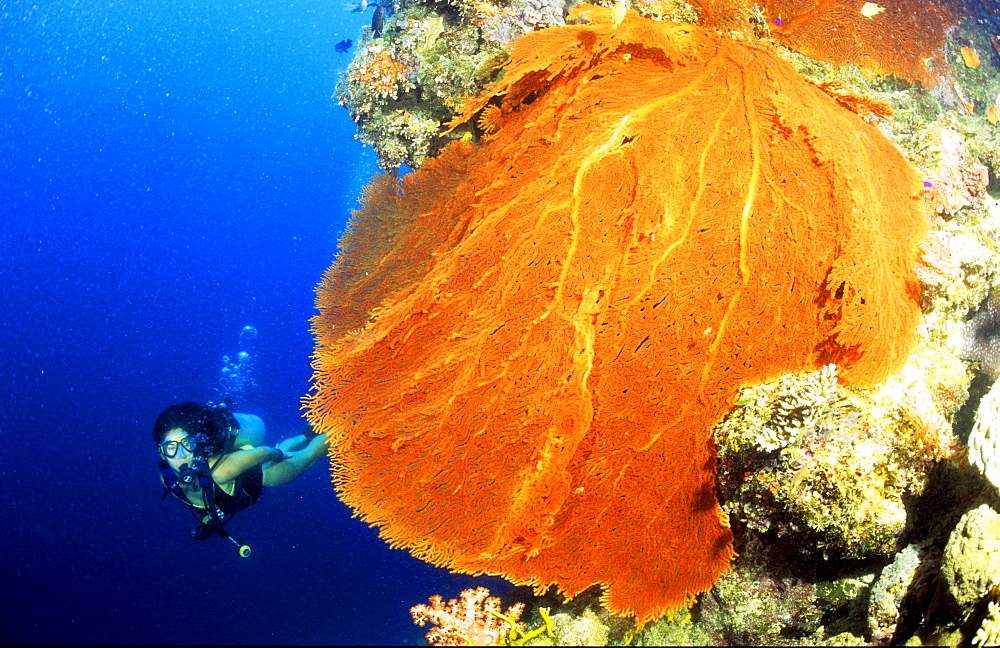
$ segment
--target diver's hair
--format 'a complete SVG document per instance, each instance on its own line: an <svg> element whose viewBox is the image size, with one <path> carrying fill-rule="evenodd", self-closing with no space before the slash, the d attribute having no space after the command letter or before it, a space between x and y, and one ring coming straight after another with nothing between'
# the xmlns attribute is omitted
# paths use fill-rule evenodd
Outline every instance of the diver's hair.
<svg viewBox="0 0 1000 648"><path fill-rule="evenodd" d="M188 402L183 402L169 407L159 414L153 426L153 439L156 444L161 443L169 431L180 428L190 435L201 434L205 435L206 447L210 455L226 452L239 427L238 423L225 405L217 405Z"/></svg>

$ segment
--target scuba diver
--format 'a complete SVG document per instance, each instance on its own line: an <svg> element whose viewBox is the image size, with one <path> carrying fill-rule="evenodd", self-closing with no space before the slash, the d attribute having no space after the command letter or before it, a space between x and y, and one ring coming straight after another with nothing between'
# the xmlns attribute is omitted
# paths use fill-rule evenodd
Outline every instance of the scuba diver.
<svg viewBox="0 0 1000 648"><path fill-rule="evenodd" d="M286 484L307 470L325 453L326 439L309 428L302 434L282 441L274 447L261 446L265 430L264 422L255 415L232 412L227 402L202 404L186 402L167 407L157 418L152 432L160 455L158 465L164 489L163 498L171 494L188 506L199 523L192 531L192 538L204 540L214 535L233 541L241 557L249 556L250 548L225 530L225 524L238 512L254 504L265 488Z"/></svg>

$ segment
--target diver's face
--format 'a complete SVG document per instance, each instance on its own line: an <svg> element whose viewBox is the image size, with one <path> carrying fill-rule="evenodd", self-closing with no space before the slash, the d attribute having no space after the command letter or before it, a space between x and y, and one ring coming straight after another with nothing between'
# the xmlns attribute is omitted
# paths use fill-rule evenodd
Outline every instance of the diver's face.
<svg viewBox="0 0 1000 648"><path fill-rule="evenodd" d="M181 442L189 435L184 429L177 428L168 432L160 446L159 451L161 455L175 472L179 472L183 466L190 464L193 458L193 453L188 451ZM173 457L167 456L164 452L164 448L163 444L171 441L176 441L176 453Z"/></svg>

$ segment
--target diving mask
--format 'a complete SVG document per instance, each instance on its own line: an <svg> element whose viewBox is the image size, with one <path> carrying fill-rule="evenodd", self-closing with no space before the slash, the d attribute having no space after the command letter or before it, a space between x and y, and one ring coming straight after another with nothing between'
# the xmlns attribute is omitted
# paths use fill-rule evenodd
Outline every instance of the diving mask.
<svg viewBox="0 0 1000 648"><path fill-rule="evenodd" d="M173 458L177 455L179 448L183 448L187 454L193 453L198 445L194 437L189 436L185 436L178 439L167 440L160 443L159 448L163 455L168 458Z"/></svg>

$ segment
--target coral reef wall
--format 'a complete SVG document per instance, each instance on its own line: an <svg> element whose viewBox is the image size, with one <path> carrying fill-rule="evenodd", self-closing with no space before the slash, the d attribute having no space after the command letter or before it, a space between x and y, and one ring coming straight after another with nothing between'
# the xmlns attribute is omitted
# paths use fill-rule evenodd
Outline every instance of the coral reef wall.
<svg viewBox="0 0 1000 648"><path fill-rule="evenodd" d="M468 97L480 92L506 57L505 45L515 38L538 29L563 24L568 0L503 0L496 2L473 0L382 0L388 16L380 34L366 29L358 53L338 87L336 94L338 101L348 109L359 127L358 138L375 147L381 166L390 170L404 164L417 167L451 141L443 126Z"/></svg>
<svg viewBox="0 0 1000 648"><path fill-rule="evenodd" d="M382 0L387 18L379 32L366 29L356 57L337 89L338 102L348 108L359 127L359 139L374 146L384 169L406 164L415 168L461 133L448 133L443 126L466 101L494 79L506 55L506 46L515 38L542 28L562 25L575 0ZM602 0L598 4L631 8L653 19L698 24L746 38L769 40L822 61L859 66L869 75L893 75L929 86L947 86L943 47L946 31L968 13L968 0L887 0L878 4L856 0Z"/></svg>
<svg viewBox="0 0 1000 648"><path fill-rule="evenodd" d="M486 136L481 144L454 143L397 186L391 175L374 181L319 292L315 389L308 401L310 420L330 436L336 486L342 498L393 545L460 572L497 574L541 589L554 584L569 597L600 583L608 609L646 621L710 588L732 559L731 532L715 497L715 458L710 432L743 386L834 361L844 379L859 385L876 383L900 367L912 347L919 311L914 261L926 227L918 175L879 131L768 52L703 29L584 7L589 24L546 29L515 41L503 80L463 109L461 119L477 121Z"/></svg>

